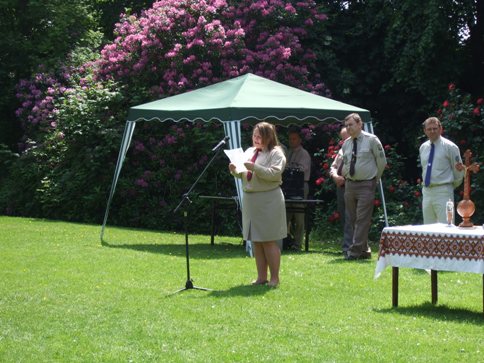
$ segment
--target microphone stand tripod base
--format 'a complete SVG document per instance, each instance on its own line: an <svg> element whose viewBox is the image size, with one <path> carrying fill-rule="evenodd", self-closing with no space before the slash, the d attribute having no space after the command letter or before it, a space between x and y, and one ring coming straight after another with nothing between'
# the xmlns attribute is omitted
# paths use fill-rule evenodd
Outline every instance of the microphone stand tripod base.
<svg viewBox="0 0 484 363"><path fill-rule="evenodd" d="M187 280L184 288L177 290L175 293L183 291L192 289L206 291L213 291L213 289L206 288L202 287L200 287L193 285L193 280Z"/></svg>

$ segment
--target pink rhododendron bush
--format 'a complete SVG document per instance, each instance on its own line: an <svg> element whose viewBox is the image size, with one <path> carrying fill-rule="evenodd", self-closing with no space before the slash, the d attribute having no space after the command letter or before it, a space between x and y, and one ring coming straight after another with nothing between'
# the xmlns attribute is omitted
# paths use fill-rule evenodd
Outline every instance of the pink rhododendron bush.
<svg viewBox="0 0 484 363"><path fill-rule="evenodd" d="M324 91L324 85L319 81L314 65L315 55L311 49L303 45L316 34L316 25L325 19L324 14L319 13L314 1L301 1L293 4L283 1L234 1L233 6L222 0L204 1L182 0L167 0L154 3L153 7L138 16L123 16L115 31L118 37L101 51L101 58L95 63L98 78L116 80L137 89L145 89L155 98L176 94L250 72L297 87L320 93Z"/></svg>
<svg viewBox="0 0 484 363"><path fill-rule="evenodd" d="M165 0L157 2L139 15L122 14L115 30L115 40L98 51L75 50L56 70L40 70L32 79L23 81L18 86L17 96L23 103L16 113L25 130L20 160L12 169L12 178L0 192L0 207L5 214L29 215L96 222L101 222L127 112L131 106L205 86L249 72L322 95L330 95L316 71L316 56L311 46L320 35L325 16L314 1L281 1ZM206 154L223 134L220 124L181 124L149 122L138 125L123 171L112 210L111 223L158 228L181 228L180 219L171 212L206 161ZM213 170L197 188L205 194L214 194L222 191L236 193L226 170L226 160L221 159L213 166ZM194 224L202 230L208 226L202 213L193 213ZM203 207L197 200L192 207L195 211ZM227 222L229 231L236 226Z"/></svg>

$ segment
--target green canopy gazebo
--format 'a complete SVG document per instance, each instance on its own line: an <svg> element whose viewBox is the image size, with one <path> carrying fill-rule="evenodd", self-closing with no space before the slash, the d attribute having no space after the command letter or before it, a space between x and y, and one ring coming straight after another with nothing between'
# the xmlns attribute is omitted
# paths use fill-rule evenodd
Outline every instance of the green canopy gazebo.
<svg viewBox="0 0 484 363"><path fill-rule="evenodd" d="M151 121L171 121L176 122L185 121L194 122L198 121L207 122L214 121L223 123L225 135L229 137L229 145L231 149L241 147L241 121L256 122L263 120L279 125L316 123L341 121L349 114L355 112L361 116L367 131L373 132L370 111L320 96L249 73L244 75L192 91L136 106L130 108L123 136L101 230L101 240L102 240L118 178L137 123ZM242 188L240 180L235 180L239 201L242 200ZM382 187L380 189L382 196L386 220L387 219Z"/></svg>

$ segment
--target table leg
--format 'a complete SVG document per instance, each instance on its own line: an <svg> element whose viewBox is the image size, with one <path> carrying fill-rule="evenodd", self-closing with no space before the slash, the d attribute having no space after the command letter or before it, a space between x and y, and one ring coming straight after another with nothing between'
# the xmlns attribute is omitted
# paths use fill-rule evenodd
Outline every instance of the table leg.
<svg viewBox="0 0 484 363"><path fill-rule="evenodd" d="M214 245L215 223L215 211L216 207L215 205L215 201L212 201L211 218L211 245Z"/></svg>
<svg viewBox="0 0 484 363"><path fill-rule="evenodd" d="M484 273L483 275L483 317L484 315Z"/></svg>
<svg viewBox="0 0 484 363"><path fill-rule="evenodd" d="M398 286L399 280L399 268L397 267L392 267L392 306L397 308L398 304L398 294L399 284Z"/></svg>
<svg viewBox="0 0 484 363"><path fill-rule="evenodd" d="M432 303L433 305L437 304L438 298L438 288L437 271L435 270L431 270L431 293Z"/></svg>
<svg viewBox="0 0 484 363"><path fill-rule="evenodd" d="M308 213L308 209L307 205L304 209L304 216L305 234L305 251L308 252L309 248L309 222Z"/></svg>

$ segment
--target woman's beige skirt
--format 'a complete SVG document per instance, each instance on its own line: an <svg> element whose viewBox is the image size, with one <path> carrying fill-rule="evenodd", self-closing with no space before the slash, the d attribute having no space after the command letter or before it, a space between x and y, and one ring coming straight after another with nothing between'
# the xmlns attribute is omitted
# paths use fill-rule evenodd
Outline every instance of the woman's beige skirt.
<svg viewBox="0 0 484 363"><path fill-rule="evenodd" d="M263 192L244 192L243 197L242 213L243 231L243 239L257 242L274 241L282 239L287 237L287 227L285 201L281 188L277 188L272 190Z"/></svg>

